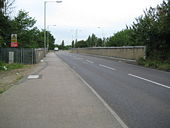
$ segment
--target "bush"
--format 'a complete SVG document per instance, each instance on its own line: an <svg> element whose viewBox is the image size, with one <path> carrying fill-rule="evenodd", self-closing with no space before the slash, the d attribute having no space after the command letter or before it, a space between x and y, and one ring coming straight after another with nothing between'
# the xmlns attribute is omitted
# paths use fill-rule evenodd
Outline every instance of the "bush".
<svg viewBox="0 0 170 128"><path fill-rule="evenodd" d="M142 58L141 58L136 62L140 65L142 65L146 67L149 67L162 70L169 71L170 71L170 63L168 62L164 62L156 60L152 60L148 59L146 60Z"/></svg>
<svg viewBox="0 0 170 128"><path fill-rule="evenodd" d="M6 64L2 62L0 62L0 70L5 70L6 68Z"/></svg>
<svg viewBox="0 0 170 128"><path fill-rule="evenodd" d="M143 58L139 58L141 59L138 59L137 63L140 65L145 65L146 60Z"/></svg>
<svg viewBox="0 0 170 128"><path fill-rule="evenodd" d="M158 69L168 71L170 71L170 64L166 63L167 64L163 64L159 65Z"/></svg>

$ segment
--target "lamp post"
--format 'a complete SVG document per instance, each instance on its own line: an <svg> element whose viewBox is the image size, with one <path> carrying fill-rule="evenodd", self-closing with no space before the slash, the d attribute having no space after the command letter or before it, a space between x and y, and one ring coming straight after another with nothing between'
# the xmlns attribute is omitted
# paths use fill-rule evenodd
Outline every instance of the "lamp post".
<svg viewBox="0 0 170 128"><path fill-rule="evenodd" d="M105 45L103 32L103 28L102 27L98 27L96 28L101 29L101 34L103 42L104 47Z"/></svg>
<svg viewBox="0 0 170 128"><path fill-rule="evenodd" d="M50 33L49 28L51 26L57 26L55 25L47 25L47 32L48 30L47 35L47 51L49 48L49 31Z"/></svg>
<svg viewBox="0 0 170 128"><path fill-rule="evenodd" d="M61 2L63 1L44 1L44 52L46 56L46 43L47 39L46 34L46 4L50 2L62 3Z"/></svg>
<svg viewBox="0 0 170 128"><path fill-rule="evenodd" d="M75 43L77 43L78 39L78 34L83 31L80 29L76 29L75 32Z"/></svg>

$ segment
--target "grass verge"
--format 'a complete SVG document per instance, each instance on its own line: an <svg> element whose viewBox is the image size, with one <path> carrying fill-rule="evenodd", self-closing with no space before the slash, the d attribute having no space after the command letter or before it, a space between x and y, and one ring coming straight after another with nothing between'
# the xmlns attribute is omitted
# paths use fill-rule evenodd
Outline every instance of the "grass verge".
<svg viewBox="0 0 170 128"><path fill-rule="evenodd" d="M0 71L5 71L15 69L23 68L25 66L22 64L16 64L18 63L9 64L2 62L0 62Z"/></svg>
<svg viewBox="0 0 170 128"><path fill-rule="evenodd" d="M0 86L0 94L4 92L5 91L3 87L2 89Z"/></svg>
<svg viewBox="0 0 170 128"><path fill-rule="evenodd" d="M13 74L14 80L10 77L6 77L8 78L4 77L7 79L2 78L4 79L0 78L1 81L0 86L0 94L7 90L11 85L9 85L13 82L17 81L23 77L16 75L17 72L18 74L18 70L15 74L15 69L21 69L25 67L26 67L26 65L14 63L13 64L9 64L2 62L0 62L0 75L1 75L0 77L4 76L2 75L4 74L9 76L10 75L12 76ZM8 79L10 80L5 80Z"/></svg>
<svg viewBox="0 0 170 128"><path fill-rule="evenodd" d="M146 59L146 60L142 58L140 58L137 62L138 64L143 66L152 68L166 71L170 71L170 62L163 61L153 60Z"/></svg>

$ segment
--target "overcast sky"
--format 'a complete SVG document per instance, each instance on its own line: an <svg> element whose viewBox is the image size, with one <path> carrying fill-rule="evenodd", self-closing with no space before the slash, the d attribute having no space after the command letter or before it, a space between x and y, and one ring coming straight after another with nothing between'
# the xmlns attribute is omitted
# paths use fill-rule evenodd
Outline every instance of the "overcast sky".
<svg viewBox="0 0 170 128"><path fill-rule="evenodd" d="M49 29L54 36L57 44L61 44L61 40L65 40L65 44L71 44L71 40L75 40L76 36L78 40L87 39L89 35L93 33L98 37L110 37L116 32L126 28L126 25L130 26L134 20L138 17L143 14L143 11L151 6L154 7L162 2L164 0L61 0L64 2L60 3L52 2L48 2L46 10L47 14L47 25L49 25ZM43 14L44 6L44 0L16 0L15 4L16 10L22 9L28 12L30 16L35 18L37 21L36 26L40 29L44 29L44 12Z"/></svg>

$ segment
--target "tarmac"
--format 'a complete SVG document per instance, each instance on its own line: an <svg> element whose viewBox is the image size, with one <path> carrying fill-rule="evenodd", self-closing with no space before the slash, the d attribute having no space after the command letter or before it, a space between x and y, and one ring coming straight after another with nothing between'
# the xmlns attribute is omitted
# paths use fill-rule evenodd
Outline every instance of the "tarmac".
<svg viewBox="0 0 170 128"><path fill-rule="evenodd" d="M126 127L113 113L106 104L88 84L65 63L54 53L50 52L52 53L48 53L46 57L32 73L33 76L26 77L19 82L1 95L0 96L0 128L124 128Z"/></svg>

